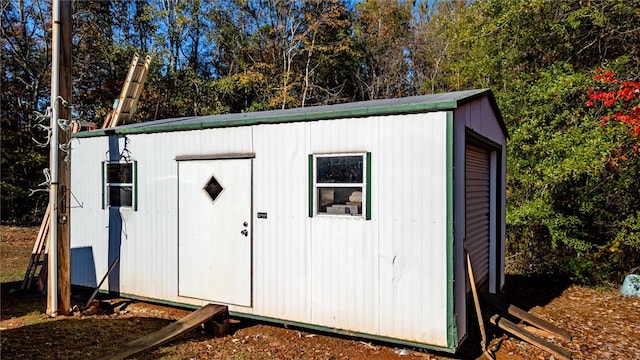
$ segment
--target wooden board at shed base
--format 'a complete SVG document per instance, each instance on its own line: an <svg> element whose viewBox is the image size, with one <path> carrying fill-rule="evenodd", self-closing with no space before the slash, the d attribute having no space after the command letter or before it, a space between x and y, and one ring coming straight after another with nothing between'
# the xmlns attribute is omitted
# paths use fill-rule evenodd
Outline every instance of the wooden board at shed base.
<svg viewBox="0 0 640 360"><path fill-rule="evenodd" d="M155 332L130 342L116 352L99 357L97 360L109 360L124 359L158 347L193 329L203 323L208 321L221 314L228 312L228 306L213 304L209 304L188 315Z"/></svg>

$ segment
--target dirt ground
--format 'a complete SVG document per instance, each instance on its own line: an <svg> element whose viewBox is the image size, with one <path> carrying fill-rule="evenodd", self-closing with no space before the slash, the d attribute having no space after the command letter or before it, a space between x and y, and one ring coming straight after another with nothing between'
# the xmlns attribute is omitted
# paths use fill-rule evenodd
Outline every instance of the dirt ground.
<svg viewBox="0 0 640 360"><path fill-rule="evenodd" d="M24 294L19 289L38 229L2 226L1 230L0 255L0 271L1 279L0 358L5 359L87 359L110 353L132 340L159 329L189 313L188 310L130 301L125 299L102 297L98 314L88 316L78 313L53 319L45 316L46 300L43 294L32 293ZM505 292L510 302L570 332L573 337L572 341L566 341L534 328L537 334L571 352L573 359L640 359L640 298L622 297L615 289L597 290L558 282L554 280L508 275ZM192 330L181 337L155 350L140 355L138 359L397 359L431 359L474 358L479 355L478 339L471 339L463 351L456 357L359 339L252 321L232 319L230 334L216 338L200 329ZM501 333L493 325L488 325L491 344L497 359L554 359L558 358L527 343ZM88 292L73 289L72 303L82 306L89 296Z"/></svg>

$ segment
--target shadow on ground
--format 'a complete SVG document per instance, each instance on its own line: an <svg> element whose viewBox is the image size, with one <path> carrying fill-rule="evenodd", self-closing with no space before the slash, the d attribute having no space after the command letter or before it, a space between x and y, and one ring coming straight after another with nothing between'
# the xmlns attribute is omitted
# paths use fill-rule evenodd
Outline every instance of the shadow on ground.
<svg viewBox="0 0 640 360"><path fill-rule="evenodd" d="M554 299L558 297L571 285L569 281L560 278L548 276L535 276L513 275L506 275L505 284L503 291L505 299L511 303L525 310L529 310L537 306L545 306Z"/></svg>
<svg viewBox="0 0 640 360"><path fill-rule="evenodd" d="M141 314L133 311L125 316L111 316L114 311L126 313L133 303L129 300L99 294L98 298L102 300L99 313L94 316L62 316L52 319L43 314L46 307L46 298L44 294L34 293L24 293L19 290L20 282L1 283L3 327L1 345L3 359L44 359L49 358L86 359L112 352L128 342L160 329L173 321L153 314ZM250 342L270 341L261 345L263 350L289 347L306 349L311 344L303 345L302 340L309 342L317 336L330 335L330 338L352 340L351 344L374 347L403 348L391 343L377 342L331 333L311 332L307 329L249 320L231 321L230 336L211 343L212 338L198 327L143 358L161 358L164 354L176 355L170 352L186 344L194 344L190 350L196 353L236 345L238 340ZM538 306L544 306L557 297L569 286L568 282L546 277L531 277L508 274L501 298L525 310ZM481 355L480 336L474 309L470 297L469 302L469 335L455 357L449 354L428 352L440 358L453 358L472 359ZM90 295L86 290L73 288L72 293L72 303L82 308ZM291 332L285 333L276 329L272 338L263 325L268 325L281 329L286 328L298 334L314 334L282 340L282 336L291 336ZM501 336L500 332L485 319L485 325L488 329L489 340ZM170 312L175 311L175 319L187 310L158 307ZM493 313L483 306L484 315L486 319ZM288 358L290 349L278 354ZM23 323L9 325L14 318ZM261 334L256 334L252 327L256 327ZM262 358L253 354L247 358ZM154 305L149 305L152 311Z"/></svg>

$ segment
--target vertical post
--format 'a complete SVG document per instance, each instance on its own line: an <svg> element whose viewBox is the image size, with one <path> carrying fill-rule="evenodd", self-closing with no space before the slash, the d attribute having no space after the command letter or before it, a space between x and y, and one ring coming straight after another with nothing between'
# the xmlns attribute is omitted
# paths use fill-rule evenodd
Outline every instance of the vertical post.
<svg viewBox="0 0 640 360"><path fill-rule="evenodd" d="M58 313L64 315L69 315L71 311L70 276L70 161L58 161L59 198L58 239L57 243L58 249L58 280L57 284L58 298ZM72 87L72 57L71 53L72 43L72 0L60 0L60 43L59 96L66 101L68 105L59 108L59 117L70 121L72 117L71 107ZM70 131L59 131L59 144L67 144L70 140ZM58 155L61 160L68 155L58 149Z"/></svg>
<svg viewBox="0 0 640 360"><path fill-rule="evenodd" d="M59 144L66 144L69 140L69 132L60 130L57 120L62 119L70 120L72 115L70 110L71 94L71 1L54 0L52 4L52 31L51 128L50 168L51 174L50 197L51 220L48 262L47 313L51 318L61 314L68 315L71 309L70 298L70 253L69 220L69 198L70 168L68 162L60 161L66 154L60 150ZM60 98L64 99L68 106L64 106Z"/></svg>
<svg viewBox="0 0 640 360"><path fill-rule="evenodd" d="M50 191L49 198L51 213L50 237L48 247L48 266L47 307L46 311L47 315L53 317L57 316L58 311L57 286L57 270L58 266L57 262L58 218L58 138L58 109L59 105L58 96L59 85L58 85L60 45L60 29L59 0L53 0L52 5L52 43L51 80L51 114L50 125L52 129L50 143Z"/></svg>

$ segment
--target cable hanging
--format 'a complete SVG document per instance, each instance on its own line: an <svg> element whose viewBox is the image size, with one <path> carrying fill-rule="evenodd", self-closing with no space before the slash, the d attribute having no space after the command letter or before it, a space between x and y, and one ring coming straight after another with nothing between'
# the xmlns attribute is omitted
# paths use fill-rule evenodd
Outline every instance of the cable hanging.
<svg viewBox="0 0 640 360"><path fill-rule="evenodd" d="M39 129L47 132L46 141L43 142L36 140L33 136L32 139L39 147L45 147L49 146L51 138L52 133L52 129L50 126L44 125L49 123L49 120L51 116L51 108L48 106L44 114L33 110L33 113L36 117L36 124L32 127L35 129Z"/></svg>
<svg viewBox="0 0 640 360"><path fill-rule="evenodd" d="M70 106L68 101L63 98L62 96L59 96L55 99L58 100L59 100L62 106L66 108L73 109L73 106Z"/></svg>
<svg viewBox="0 0 640 360"><path fill-rule="evenodd" d="M46 142L41 142L32 137L32 141L34 141L38 147L45 147L49 146L52 134L52 128L48 126L46 126L42 124L37 124L33 126L35 127L33 128L38 128L43 130L47 132L46 138Z"/></svg>
<svg viewBox="0 0 640 360"><path fill-rule="evenodd" d="M64 159L62 160L66 162L70 161L71 157L71 151L72 147L71 144L74 139L72 137L69 141L63 144L59 144L59 149L66 154L65 155Z"/></svg>
<svg viewBox="0 0 640 360"><path fill-rule="evenodd" d="M51 116L51 107L47 107L45 113L43 114L37 111L33 111L33 113L36 117L36 122L42 122L46 120L48 122Z"/></svg>
<svg viewBox="0 0 640 360"><path fill-rule="evenodd" d="M57 121L57 125L61 130L70 134L72 132L73 124L77 121L72 118L71 120L67 119L59 118ZM71 143L73 139L69 135L69 140L63 144L59 144L58 147L61 151L65 153L64 161L69 163L71 156ZM72 110L73 106L70 105L68 101L61 96L59 96L55 99L64 107ZM73 117L73 115L70 116Z"/></svg>
<svg viewBox="0 0 640 360"><path fill-rule="evenodd" d="M132 155L128 147L130 143L130 139L129 138L125 136L124 139L124 147L121 153L120 152L120 157L121 161L123 159L126 163L131 162Z"/></svg>
<svg viewBox="0 0 640 360"><path fill-rule="evenodd" d="M41 188L33 189L29 189L30 193L29 192L29 197L38 192L48 192L51 180L50 169L46 168L42 170L45 177L45 181L37 185Z"/></svg>
<svg viewBox="0 0 640 360"><path fill-rule="evenodd" d="M72 122L70 120L64 119L58 119L57 121L58 127L62 130L66 132L68 132L71 130L71 126Z"/></svg>

